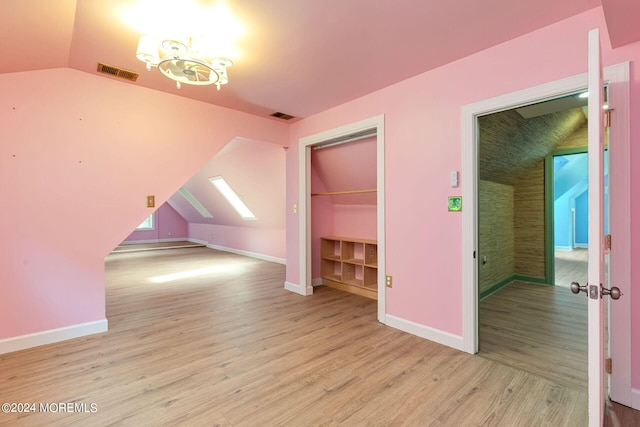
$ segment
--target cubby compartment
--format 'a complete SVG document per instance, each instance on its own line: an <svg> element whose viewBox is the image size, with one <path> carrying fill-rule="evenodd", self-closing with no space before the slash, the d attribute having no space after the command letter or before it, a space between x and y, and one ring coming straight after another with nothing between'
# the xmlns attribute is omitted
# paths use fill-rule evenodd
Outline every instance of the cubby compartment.
<svg viewBox="0 0 640 427"><path fill-rule="evenodd" d="M372 289L377 291L377 276L378 272L377 268L370 267L368 266L364 266L363 286L368 289Z"/></svg>
<svg viewBox="0 0 640 427"><path fill-rule="evenodd" d="M377 244L368 243L364 245L364 264L368 266L377 268Z"/></svg>
<svg viewBox="0 0 640 427"><path fill-rule="evenodd" d="M332 280L340 280L342 276L341 266L341 262L328 259L323 259L321 266L321 273L322 277Z"/></svg>
<svg viewBox="0 0 640 427"><path fill-rule="evenodd" d="M321 255L323 259L327 259L340 260L342 257L341 240L324 239L324 237L321 241Z"/></svg>

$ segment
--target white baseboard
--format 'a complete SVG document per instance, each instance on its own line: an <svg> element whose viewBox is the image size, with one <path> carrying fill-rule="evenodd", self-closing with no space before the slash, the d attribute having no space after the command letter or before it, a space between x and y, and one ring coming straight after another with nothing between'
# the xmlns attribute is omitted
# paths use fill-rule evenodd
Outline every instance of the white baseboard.
<svg viewBox="0 0 640 427"><path fill-rule="evenodd" d="M284 287L285 289L291 292L293 292L303 296L312 295L313 293L313 286L308 286L305 290L302 286L286 281L285 280Z"/></svg>
<svg viewBox="0 0 640 427"><path fill-rule="evenodd" d="M632 395L632 408L638 410L640 410L640 390L638 389L633 388L631 389Z"/></svg>
<svg viewBox="0 0 640 427"><path fill-rule="evenodd" d="M191 238L189 238L185 240L191 243L194 243L204 245L204 246L208 245L208 242L204 240L202 240Z"/></svg>
<svg viewBox="0 0 640 427"><path fill-rule="evenodd" d="M588 244L586 243L575 243L575 248L589 249L588 248Z"/></svg>
<svg viewBox="0 0 640 427"><path fill-rule="evenodd" d="M573 250L573 247L571 246L555 246L554 249L558 251L564 251L569 252Z"/></svg>
<svg viewBox="0 0 640 427"><path fill-rule="evenodd" d="M124 241L119 244L124 245L141 244L158 243L163 243L172 242L187 241L188 239L184 237L180 238L179 237L177 238L154 239L142 240L136 240ZM205 244L207 243L202 243Z"/></svg>
<svg viewBox="0 0 640 427"><path fill-rule="evenodd" d="M403 331L438 343L464 352L463 337L425 326L411 321L387 314L386 317L386 325Z"/></svg>
<svg viewBox="0 0 640 427"><path fill-rule="evenodd" d="M62 341L108 331L108 324L107 319L97 321L89 322L71 326L50 330L0 340L0 354L3 354L30 348Z"/></svg>
<svg viewBox="0 0 640 427"><path fill-rule="evenodd" d="M281 264L286 264L286 259L271 256L262 254L255 253L247 251L224 247L211 244L206 244L207 247L213 249L228 252L250 257L264 260Z"/></svg>
<svg viewBox="0 0 640 427"><path fill-rule="evenodd" d="M321 278L314 278L316 279L312 279L312 287L320 286L323 285L323 279Z"/></svg>

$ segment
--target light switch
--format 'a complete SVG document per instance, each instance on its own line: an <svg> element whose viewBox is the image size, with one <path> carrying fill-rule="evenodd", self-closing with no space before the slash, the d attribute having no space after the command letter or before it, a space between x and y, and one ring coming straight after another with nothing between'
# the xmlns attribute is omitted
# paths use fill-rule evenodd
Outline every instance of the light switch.
<svg viewBox="0 0 640 427"><path fill-rule="evenodd" d="M297 213L298 207L297 208L297 204L294 203L293 206L293 212L294 214Z"/></svg>
<svg viewBox="0 0 640 427"><path fill-rule="evenodd" d="M454 171L456 170L450 172L450 184L452 188L457 188L458 186L458 171Z"/></svg>

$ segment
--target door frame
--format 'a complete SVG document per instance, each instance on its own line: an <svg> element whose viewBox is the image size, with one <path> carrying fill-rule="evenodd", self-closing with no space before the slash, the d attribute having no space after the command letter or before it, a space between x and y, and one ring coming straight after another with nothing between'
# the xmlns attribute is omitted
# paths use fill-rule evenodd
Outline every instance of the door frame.
<svg viewBox="0 0 640 427"><path fill-rule="evenodd" d="M377 318L382 323L386 323L386 318L385 255L385 199L384 195L385 183L384 167L385 163L384 152L384 115L379 115L367 119L305 137L299 139L299 178L299 205L298 210L300 215L299 228L300 267L299 276L300 284L299 293L303 295L311 295L313 291L312 280L311 241L311 148L316 145L320 145L324 142L370 130L376 130L377 152L376 160L377 202L377 231L378 263L377 277L378 283Z"/></svg>
<svg viewBox="0 0 640 427"><path fill-rule="evenodd" d="M462 140L462 175L466 181L461 191L467 207L462 213L463 240L462 244L463 338L463 350L474 355L478 350L478 291L477 287L478 213L478 131L477 120L479 116L516 108L526 105L572 94L587 89L587 74L585 73L466 105L461 110ZM611 284L628 290L631 284L630 263L630 173L629 62L624 62L604 68L604 80L609 86L609 100L612 104L612 123L610 129L610 148L610 163L609 176L611 188L610 196L610 230L612 237ZM612 400L632 407L633 394L631 387L631 331L630 292L626 292L628 297L616 301L615 310L611 310L611 328L616 330L615 339L611 341L611 350L615 358L610 391Z"/></svg>
<svg viewBox="0 0 640 427"><path fill-rule="evenodd" d="M573 147L556 149L544 158L544 177L545 222L545 259L546 263L545 270L545 278L549 284L555 284L555 218L554 195L554 185L555 175L553 162L554 157L577 154L584 154L588 153L587 146L582 147ZM572 246L573 246L575 237L572 237Z"/></svg>

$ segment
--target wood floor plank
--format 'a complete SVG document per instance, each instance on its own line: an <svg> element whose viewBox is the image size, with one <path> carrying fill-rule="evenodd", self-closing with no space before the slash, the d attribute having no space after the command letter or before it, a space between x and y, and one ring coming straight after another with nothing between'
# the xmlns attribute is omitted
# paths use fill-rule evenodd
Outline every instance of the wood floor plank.
<svg viewBox="0 0 640 427"><path fill-rule="evenodd" d="M376 319L376 301L321 286L306 298L283 290L285 266L204 248L185 248L160 251L111 254L106 261L106 287L108 332L8 354L0 355L0 394L4 402L76 402L97 405L96 413L0 413L0 426L213 426L530 426L581 426L586 422L586 392L582 388L549 379L485 358L463 353L380 324ZM636 411L613 414L630 421ZM528 334L527 324L521 329Z"/></svg>
<svg viewBox="0 0 640 427"><path fill-rule="evenodd" d="M574 295L565 287L544 286L515 282L480 303L480 356L541 376L557 383L586 390L587 384L587 299L579 295Z"/></svg>

